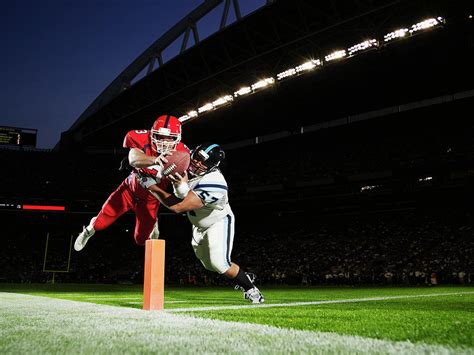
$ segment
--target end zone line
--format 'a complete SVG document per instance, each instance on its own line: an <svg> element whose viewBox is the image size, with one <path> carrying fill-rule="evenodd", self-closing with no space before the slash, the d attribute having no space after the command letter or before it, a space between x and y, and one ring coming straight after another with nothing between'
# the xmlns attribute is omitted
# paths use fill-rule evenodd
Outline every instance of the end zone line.
<svg viewBox="0 0 474 355"><path fill-rule="evenodd" d="M251 308L264 308L287 307L291 307L313 305L335 304L344 303L355 303L362 302L381 301L399 299L433 297L464 295L474 294L474 292L456 292L454 293L438 293L432 294L410 295L391 296L351 299L329 300L317 301L295 302L287 303L261 304L243 305L221 306L198 307L194 308L183 308L165 309L164 312L172 313L191 312L222 310L233 310Z"/></svg>

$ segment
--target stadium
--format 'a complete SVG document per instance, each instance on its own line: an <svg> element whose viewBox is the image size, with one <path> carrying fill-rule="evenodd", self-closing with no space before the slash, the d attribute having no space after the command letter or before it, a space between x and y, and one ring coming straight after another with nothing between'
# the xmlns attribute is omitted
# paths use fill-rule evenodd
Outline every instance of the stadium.
<svg viewBox="0 0 474 355"><path fill-rule="evenodd" d="M61 136L54 149L36 149L36 130L0 127L0 160L13 174L1 173L0 210L3 246L0 250L0 353L90 353L373 353L474 354L474 125L473 118L474 90L474 10L468 1L269 0L246 16L241 14L238 0L205 0L139 54L100 94ZM232 282L218 273L208 271L194 254L192 226L185 214L160 206L157 213L160 239L166 242L164 262L164 309L144 310L147 288L145 249L134 241L136 216L131 210L92 237L79 253L73 248L77 236L101 208L111 193L132 173L124 165L130 149L122 146L128 131L150 130L156 117L174 115L182 125L182 141L192 149L206 141L219 144L226 153L220 168L228 184L228 196L236 221L231 259L256 276L255 284L265 297L265 303L250 304ZM218 25L213 33L201 39L198 22L218 12ZM162 54L173 45L179 49L176 56L166 59Z"/></svg>

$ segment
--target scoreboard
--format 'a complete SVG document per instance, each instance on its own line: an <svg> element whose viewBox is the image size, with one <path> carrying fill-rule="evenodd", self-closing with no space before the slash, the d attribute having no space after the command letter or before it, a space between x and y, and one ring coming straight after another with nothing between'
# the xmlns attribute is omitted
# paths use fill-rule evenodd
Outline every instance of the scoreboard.
<svg viewBox="0 0 474 355"><path fill-rule="evenodd" d="M36 147L37 137L37 129L32 129L13 127L0 126L0 145L8 145L29 146Z"/></svg>

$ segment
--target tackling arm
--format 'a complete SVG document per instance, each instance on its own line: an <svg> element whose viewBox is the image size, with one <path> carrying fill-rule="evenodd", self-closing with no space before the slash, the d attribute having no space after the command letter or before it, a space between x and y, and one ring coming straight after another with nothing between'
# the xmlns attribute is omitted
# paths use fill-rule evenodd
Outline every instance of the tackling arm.
<svg viewBox="0 0 474 355"><path fill-rule="evenodd" d="M182 200L160 188L158 185L151 185L148 189L151 193L161 201L167 208L176 213L182 213L197 209L204 206L202 200L193 192L189 192L183 200Z"/></svg>
<svg viewBox="0 0 474 355"><path fill-rule="evenodd" d="M133 167L138 169L139 168L145 168L149 167L153 165L162 165L163 162L167 163L167 159L165 157L166 154L163 154L157 157L147 155L141 150L137 148L131 148L128 155L129 164Z"/></svg>

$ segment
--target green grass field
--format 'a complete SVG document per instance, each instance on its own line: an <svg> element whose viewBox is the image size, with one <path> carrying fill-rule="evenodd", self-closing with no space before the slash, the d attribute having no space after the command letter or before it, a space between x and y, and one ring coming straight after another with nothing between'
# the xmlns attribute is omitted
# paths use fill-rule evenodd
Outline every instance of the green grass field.
<svg viewBox="0 0 474 355"><path fill-rule="evenodd" d="M166 352L211 352L241 353L239 341L252 345L248 352L281 353L319 352L352 353L364 352L385 353L474 353L474 288L464 287L408 288L262 288L267 301L261 306L250 305L243 300L241 292L226 288L208 288L202 287L168 288L165 293L165 312L142 312L142 287L113 285L18 285L0 284L0 336L0 353L22 353L30 348L28 343L45 345L30 349L40 353L87 353L89 348L75 339L95 339L94 352L103 353L113 352L122 339L117 335L123 332L137 331L142 327L154 337L152 349L140 342L141 332L130 336L128 341L119 351L128 353ZM173 343L179 338L189 340L186 334L209 340L195 349L201 340L194 341L182 348ZM206 331L199 325L193 325L180 337L178 332L196 322L205 325ZM101 336L90 332L92 327L100 330ZM113 321L120 318L120 329ZM57 323L57 329L46 325ZM112 344L106 341L118 337ZM234 340L236 348L229 347ZM88 322L92 322L90 327L84 326ZM69 331L76 336L69 337Z"/></svg>

